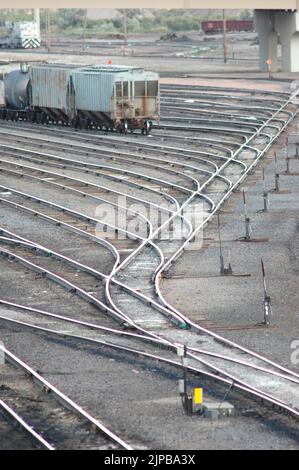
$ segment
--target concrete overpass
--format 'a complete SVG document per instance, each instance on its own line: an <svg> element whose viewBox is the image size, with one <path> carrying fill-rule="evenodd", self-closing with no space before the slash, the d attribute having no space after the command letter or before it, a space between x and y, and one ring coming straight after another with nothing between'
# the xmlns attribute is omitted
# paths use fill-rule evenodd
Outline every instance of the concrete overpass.
<svg viewBox="0 0 299 470"><path fill-rule="evenodd" d="M254 9L256 31L258 32L260 45L260 69L263 71L268 70L267 60L271 59L271 71L277 71L277 52L278 40L280 39L282 51L282 70L286 72L299 72L299 0L179 0L160 0L156 1L150 0L110 0L107 4L107 0L63 0L22 0L22 8L124 8L128 8L191 9L209 8L210 9ZM9 8L20 8L20 0L9 0ZM8 8L7 0L0 0L0 8Z"/></svg>
<svg viewBox="0 0 299 470"><path fill-rule="evenodd" d="M217 9L243 9L292 10L299 10L299 0L209 0L121 0L110 0L108 3L107 0L22 0L22 2L19 0L0 0L0 7L4 8L78 8L135 8L180 9L198 9L202 8Z"/></svg>

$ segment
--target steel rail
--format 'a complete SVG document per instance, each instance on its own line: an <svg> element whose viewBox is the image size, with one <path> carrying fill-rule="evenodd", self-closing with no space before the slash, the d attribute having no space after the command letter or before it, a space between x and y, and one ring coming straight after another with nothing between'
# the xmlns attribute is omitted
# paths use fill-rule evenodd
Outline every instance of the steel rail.
<svg viewBox="0 0 299 470"><path fill-rule="evenodd" d="M2 241L9 244L22 245L32 250L45 252L45 254L51 253L55 257L66 262L72 266L84 271L96 277L105 278L106 276L98 271L88 267L46 248L41 245L36 244L3 229L0 229L0 233L8 233L9 236L17 237L19 239L13 238L0 237ZM209 352L201 349L188 347L188 351L192 351L237 363L237 364L247 366L260 371L268 373L296 382L293 378L280 374L275 371L271 371L261 367L238 360L232 359L227 356ZM54 314L49 314L52 317L89 327L102 330L103 328L93 324L76 320L73 320L66 317L62 317ZM162 338L156 339L150 338L149 336L143 335L141 339L148 341L155 341L169 348L170 345L176 350L180 343L174 343L166 342ZM41 314L47 315L49 313L29 308L30 307L19 306L19 307L28 311L33 310ZM145 330L141 328L133 322L135 328L143 333ZM15 305L9 302L0 301L0 304ZM131 337L137 337L137 335L130 334ZM104 327L106 331L112 330Z"/></svg>
<svg viewBox="0 0 299 470"><path fill-rule="evenodd" d="M193 184L193 185L197 187L198 185L198 181L193 177L177 171L172 169L173 168L167 168L163 167L160 165L155 165L150 163L142 162L141 161L140 166L143 166L155 169L159 169L160 171L175 175L181 177L181 178L190 180ZM192 169L191 165L189 168L187 165L183 165L178 163L175 163L170 161L169 163L173 166L172 167L176 166L180 166L184 168ZM194 167L196 171L204 173L212 174L206 170ZM123 168L122 172L126 175L129 170ZM105 177L105 173L104 173L100 175L104 177ZM102 166L97 166L102 170ZM128 162L128 163L133 164L132 162ZM169 181L168 183L174 184ZM94 164L92 165L96 166L98 165ZM21 155L19 158L22 159ZM90 164L86 164L87 166ZM110 168L114 168L116 167L112 167ZM113 158L116 159L117 157ZM60 161L63 161L63 157L62 160ZM138 174L139 176L139 173L135 173ZM67 161L67 159L64 160ZM45 162L42 163L45 164ZM167 180L162 180L165 181Z"/></svg>
<svg viewBox="0 0 299 470"><path fill-rule="evenodd" d="M142 189L145 191L149 191L158 194L173 203L179 208L179 203L175 198L161 190L155 190L155 189L142 186L139 184L132 181L125 180L121 177L114 176L110 176L106 174L102 174L93 170L88 171L96 176L100 176L104 178L110 179L117 182L121 182L123 184L131 186L138 189ZM67 161L72 164L78 163L78 167L82 166L86 168L87 167L91 167L99 168L99 166L95 164L90 164L92 163L87 164L85 163L81 165L75 160L68 159L62 158L64 157L50 156L56 161ZM41 153L32 151L28 151L21 148L17 148L18 151L23 152L31 154L36 154L41 156ZM0 148L3 147L10 147L16 149L15 147L9 146L5 146L2 144L0 144ZM108 193L110 191L108 187L107 189ZM188 193L189 189L184 191Z"/></svg>
<svg viewBox="0 0 299 470"><path fill-rule="evenodd" d="M121 192L111 188L97 184L92 183L90 182L86 182L86 186L96 187L105 192L115 194L119 196L123 196L134 201L141 202L141 203L157 209L162 212L172 213L172 210L164 207L142 198L134 196L124 192ZM29 157L21 156L12 154L12 156L19 159L21 158L30 161L35 161L36 159ZM172 202L178 207L177 201L173 198L167 194L163 195ZM144 190L156 193L160 195L162 194L161 192L151 188L143 188ZM43 165L43 161L40 161L39 164ZM85 169L85 173L89 173L89 171ZM86 165L80 161L84 166ZM61 167L57 164L56 166ZM126 183L126 181L123 182ZM74 168L77 169L79 168Z"/></svg>
<svg viewBox="0 0 299 470"><path fill-rule="evenodd" d="M201 187L200 192L202 193L204 187L208 185L215 178L216 174L218 174L230 163L230 159L227 159L225 163L219 168L218 169L211 178L206 181ZM198 193L193 193L187 200L180 208L180 212L185 208ZM235 158L237 154L239 154L244 147L243 143L238 149L232 156L231 158ZM247 138L245 143L248 147L248 143L256 137L256 134L255 134L248 139ZM151 237L155 237L159 232L162 228L158 228ZM135 253L133 253L127 258L127 262L135 256ZM173 215L168 221L164 223L164 226L168 223L173 219ZM139 248L136 251L142 249L142 243ZM211 213L213 212L214 208L214 206L212 206ZM119 270L121 265L117 268L117 272ZM264 124L264 128L266 126L268 122ZM243 174L245 175L247 174L248 170ZM111 275L111 277L117 273L115 271L115 273ZM261 134L261 130L259 130L259 135ZM229 189L227 193L231 192Z"/></svg>
<svg viewBox="0 0 299 470"><path fill-rule="evenodd" d="M179 111L170 115L173 117L178 116L181 110L187 111L186 118L191 117L194 115L199 116L203 118L206 116L214 116L225 117L230 119L233 124L236 120L240 122L250 122L258 125L262 125L264 123L265 119L260 118L251 116L250 115L246 116L242 116L238 113L226 113L212 109L205 109L198 107L191 107L189 103L187 103L184 105L178 105L175 103L172 104L168 103L164 103L160 108L166 111ZM163 114L164 119L171 116ZM268 116L272 115L269 111Z"/></svg>
<svg viewBox="0 0 299 470"><path fill-rule="evenodd" d="M252 95L269 95L270 97L275 96L281 96L281 102L285 97L286 99L289 97L289 93L280 91L272 90L271 91L267 90L257 90L249 88L218 87L206 85L186 85L177 83L173 84L165 84L161 83L160 85L161 91L167 87L176 91L185 90L191 91L189 90L212 91L220 92L218 91L226 92L230 93L235 92L239 94L246 93ZM230 94L226 95L229 99Z"/></svg>
<svg viewBox="0 0 299 470"><path fill-rule="evenodd" d="M38 243L33 242L27 239L0 227L0 234L7 234L5 238L8 243L10 238L11 243L18 243L31 248L37 250L44 252L45 254L50 253L56 258L95 277L103 280L107 278L107 276L99 271L92 268L79 262L65 256L42 245ZM129 292L133 295L135 294L135 291L129 287L115 280L114 282ZM131 320L130 327L134 326L138 330L144 335L145 330ZM116 319L122 323L127 322L127 318L123 319L123 314L119 315L116 315ZM150 335L160 342L164 342L166 341L155 335L151 334ZM165 310L161 305L161 309L164 313Z"/></svg>
<svg viewBox="0 0 299 470"><path fill-rule="evenodd" d="M247 353L255 355L261 359L267 362L272 363L276 367L284 369L285 372L290 373L293 375L295 374L287 369L283 368L277 364L276 364L261 356L249 350L246 350ZM128 259L133 259L142 248L142 244L138 249L127 258L127 263L131 261ZM210 332L210 334L218 339L221 339L223 343L229 344L230 342L226 340L220 336L214 333ZM116 272L120 270L122 266L122 264L115 269L115 272L110 275L111 279L116 273ZM165 302L163 298L159 296L165 306L165 303L168 309L173 310L171 306ZM247 348L242 348L242 346L236 344L232 344L237 348L244 351ZM182 320L184 320L187 324L191 324L185 316L181 316ZM256 164L259 159L263 153L260 153L259 157L255 161L249 168L253 167L254 163ZM195 326L198 331L202 331L209 332L209 330L201 329L196 325ZM291 97L282 107L286 107L293 98ZM109 285L110 281L106 283L106 288L110 296ZM155 282L157 282L159 270L155 272L156 277ZM242 149L243 145L238 150L238 154ZM246 176L246 172L242 177L242 180ZM264 151L271 145L269 143ZM166 266L169 265L169 259L166 264ZM255 137L253 135L249 141ZM287 120L285 127L289 122ZM170 259L174 258L174 254ZM176 314L180 315L180 312L176 313ZM281 133L282 131L284 129L281 129ZM276 138L274 136L273 140ZM181 249L178 250L181 252ZM225 200L227 196L226 194ZM211 213L209 217L211 217ZM159 292L158 290L158 294L160 294ZM157 290L157 283L156 288ZM248 142L245 143L248 144ZM223 165L226 166L226 164ZM294 375L297 376L297 374Z"/></svg>
<svg viewBox="0 0 299 470"><path fill-rule="evenodd" d="M233 109L233 110L237 110L242 111L242 114L250 111L254 111L255 113L266 114L266 115L271 114L279 108L281 100L277 106L269 106L270 102L264 103L263 106L253 106L251 99L243 105L232 103L230 99L228 103L213 100L211 101L202 99L198 99L197 95L192 95L195 97L186 98L166 96L162 97L161 104L176 104L180 107L182 105L187 105L192 107L196 105L202 105L200 106L216 109L220 109L229 111ZM248 114L248 119L255 119L252 115ZM286 111L282 111L282 113L286 113Z"/></svg>
<svg viewBox="0 0 299 470"><path fill-rule="evenodd" d="M229 340L225 339L219 335L209 330L204 328L197 325L182 314L182 319L186 322L190 324L190 326L196 330L206 333L218 340L222 341L232 347L237 348L244 352L248 353L264 361L273 366L277 367L283 371L293 375L296 377L299 377L299 375L290 370L279 365L265 357L262 356ZM184 249L188 242L186 241L176 254L171 257L160 270L156 273L156 277L155 282L157 293L161 302L169 309L173 309L177 316L181 314L178 310L171 306L163 297L159 287L162 272L169 267L177 256L182 253ZM274 137L272 142L270 142L264 150L260 152L260 153L253 163L249 166L247 174L257 164L259 160L262 156L268 149L271 145L279 136L282 131L286 128L290 121L290 120L286 122L284 127L278 135ZM218 210L230 194L225 194L223 202L218 204L216 211ZM294 98L292 97L286 102L285 106ZM241 178L241 182L246 177L245 173ZM212 218L213 214L208 215L208 219ZM196 229L195 234L201 229L201 227ZM297 110L293 117L298 114ZM203 223L206 224L207 220ZM191 241L192 237L188 240Z"/></svg>
<svg viewBox="0 0 299 470"><path fill-rule="evenodd" d="M213 172L200 168L190 165L182 164L171 161L172 160L168 161L164 161L172 166L179 166L194 172L197 172L209 175L213 175ZM62 174L51 172L37 168L33 168L36 170L46 174L51 174L64 179L82 182L86 186L96 186L96 185L85 180L75 178ZM29 169L34 167L22 165L17 164L8 160L0 159L0 161L10 165L14 165ZM222 175L218 175L218 178L222 180L230 187L231 181L226 177ZM172 172L172 170L167 168L161 167L159 165L155 165L150 164L147 165L156 168L162 169L166 172ZM231 163L242 166L246 168L245 164L239 160L231 159ZM199 188L200 182L195 177L185 176L193 180L195 186ZM20 159L31 160L30 157L16 156L15 158ZM225 160L230 157L219 156L219 159ZM214 166L216 171L219 167L211 162ZM45 164L44 160L42 163L38 161L38 164L43 165ZM178 176L183 173L175 172ZM35 163L35 159L33 159ZM65 165L63 168L65 169ZM0 153L1 155L1 148ZM85 165L88 166L88 164ZM51 181L48 182L51 183Z"/></svg>
<svg viewBox="0 0 299 470"><path fill-rule="evenodd" d="M66 333L62 333L46 328L38 326L33 326L25 322L17 321L19 320L8 319L0 315L0 320L4 321L39 331L53 334L54 335L89 342L93 344L100 344L106 347L110 347L122 351L132 353L132 354L158 361L181 368L182 368L182 364L173 360L164 358L160 356L155 355L131 348L126 347L102 340L92 339ZM243 385L208 371L187 365L188 370L198 373L222 383L230 386L230 389L235 388L248 394L251 398L254 397L261 399L263 403L267 402L278 407L278 408L286 411L296 418L299 418L299 411L288 404L283 402L260 391L256 391Z"/></svg>
<svg viewBox="0 0 299 470"><path fill-rule="evenodd" d="M30 307L0 299L0 306L3 305L9 308L11 307L18 310L23 310L28 313L33 312L38 314L38 315L47 317L64 322L73 324L110 334L113 334L117 336L123 336L129 339L135 339L142 342L152 343L154 345L171 350L176 353L178 347L183 345L179 343L169 343L162 338L158 339L154 337L136 333L129 332L112 328L105 327L97 324L75 319L71 317L67 317L50 312ZM245 361L237 360L228 356L223 355L200 348L193 348L188 346L189 351L194 352L224 360L254 369L260 372L262 372L288 380L299 385L299 379L283 374L281 374L273 370L267 369ZM139 331L138 325L134 327ZM11 244L14 240L10 240Z"/></svg>
<svg viewBox="0 0 299 470"><path fill-rule="evenodd" d="M58 219L51 217L33 209L27 207L5 199L0 197L0 202L15 208L29 213L32 215L37 216L44 219L57 226L62 226L66 229L78 234L84 237L93 241L94 242L102 245L109 249L109 250L113 255L115 259L115 265L118 265L120 261L120 257L118 252L115 247L106 240L102 238L96 236L78 228L68 223L61 221Z"/></svg>
<svg viewBox="0 0 299 470"><path fill-rule="evenodd" d="M104 159L108 158L113 160L117 160L124 161L130 164L138 164L142 166L157 168L160 168L164 171L169 171L169 168L165 169L164 167L158 166L151 163L145 162L145 160L152 162L156 162L165 164L169 164L171 167L178 166L184 168L191 169L195 171L204 172L208 172L200 167L196 167L172 160L167 159L141 155L137 155L128 159L119 154L110 156L103 155L105 154L99 156ZM212 166L217 169L217 165L209 160L200 157L194 156L187 156L188 160L200 161L209 166ZM215 155L200 151L198 154L208 155L216 159L225 159L226 157L219 155ZM180 159L184 156L180 153L177 155L170 154L176 158ZM93 157L98 155L87 155ZM25 157L25 159L30 159L30 157ZM241 162L236 161L237 165ZM17 141L21 143L20 139ZM88 163L85 164L88 166ZM80 163L83 161L79 161Z"/></svg>
<svg viewBox="0 0 299 470"><path fill-rule="evenodd" d="M231 186L231 183L225 176L219 175L219 178L224 180L229 187ZM205 195L201 195L199 196L205 199L213 206L213 203L209 197ZM164 196L173 201L175 201L178 209L179 205L175 198L169 195ZM187 222L183 215L179 215L179 216L188 226L188 220ZM198 188L200 187L198 181L196 180L195 179L196 185ZM58 157L61 161L64 161L65 159ZM164 195L165 193L161 191L159 191L159 193ZM84 166L88 166L93 164L84 164ZM174 213L174 211L170 211L166 210L165 212L170 212ZM213 173L209 172L208 173L209 175L213 175ZM191 192L191 190L186 190L186 192ZM131 182L130 184L136 184ZM28 198L31 195L27 195ZM102 175L100 176L106 176L104 175L100 174ZM27 157L23 157L21 158L25 158ZM171 183L168 184L172 185ZM128 183L128 181L125 182ZM85 173L87 172L86 170Z"/></svg>
<svg viewBox="0 0 299 470"><path fill-rule="evenodd" d="M173 106L167 105L163 105L162 108L166 110L176 110L179 108L180 111L184 111L188 113L184 118L179 118L177 114L168 115L164 115L164 120L172 120L174 119L182 121L183 120L189 122L212 122L217 121L212 119L206 119L205 115L213 116L214 115L218 116L223 116L230 119L228 121L223 119L220 121L235 124L237 120L248 127L259 128L256 126L262 126L266 122L265 119L259 119L256 117L249 116L247 117L241 116L237 114L220 113L219 111L209 110L198 108L188 107L180 105ZM284 119L280 118L276 118L273 122L284 123ZM193 115L200 116L204 116L199 118L194 118ZM289 112L285 111L286 116L290 116ZM273 128L278 127L273 125L268 127ZM267 116L271 116L270 112Z"/></svg>
<svg viewBox="0 0 299 470"><path fill-rule="evenodd" d="M24 420L21 416L14 411L7 403L0 399L0 413L5 416L17 426L21 428L33 441L37 446L47 450L51 450L52 451L56 449L39 434L28 424Z"/></svg>
<svg viewBox="0 0 299 470"><path fill-rule="evenodd" d="M195 109L195 106L201 105L200 109L200 112L203 108L206 113L208 111L214 114L214 109L218 109L222 110L222 115L227 115L226 111L230 111L234 110L238 111L242 111L241 116L239 113L240 118L243 119L245 118L254 121L259 118L255 116L265 115L270 116L274 113L272 112L278 110L280 106L273 107L268 105L258 106L253 106L247 103L243 105L234 104L230 102L228 103L224 103L212 101L208 101L195 98L188 98L190 99L175 97L174 98L170 97L166 98L164 97L161 101L162 107L175 104L179 108L187 106L191 109ZM290 111L286 110L282 110L279 114L285 114L289 115ZM245 114L249 111L254 111L256 115L249 114ZM221 111L216 111L217 114Z"/></svg>
<svg viewBox="0 0 299 470"><path fill-rule="evenodd" d="M171 152L176 152L180 157L182 153L185 158L189 158L189 154L195 157L199 160L201 158L197 155L202 155L209 156L216 159L222 159L221 155L194 150L163 145L162 148L160 144L153 144L145 142L142 142L142 148L150 148L151 152L154 151L161 153L161 147L164 153L166 150L168 155L170 151ZM57 132L63 133L63 135L70 135L78 137L82 140L87 142L91 142L91 137L105 141L109 142L111 145L111 142L116 142L119 148L120 142L118 137L118 139L111 136L104 136L96 134L88 134L88 137L86 137L86 133L81 133L57 129ZM228 150L225 146L217 144L223 141L218 141L214 139L198 138L193 138L193 140L202 141L208 143L209 147L214 148L221 151L227 152ZM136 147L135 142L130 141L122 139L122 140L126 145L130 145ZM203 163L214 165L216 164L206 159L202 159ZM228 141L229 144L236 146L238 143ZM97 151L99 150L93 147L87 147L91 150ZM144 159L148 157L138 155L140 159ZM72 148L75 145L71 144L66 144ZM53 132L53 129L46 128L49 131ZM34 126L33 131L38 132ZM189 139L188 137L184 137L185 140ZM61 145L61 142L57 142L57 144ZM179 136L174 136L175 138L179 138ZM166 135L163 137L169 137ZM215 140L217 143L215 146Z"/></svg>
<svg viewBox="0 0 299 470"><path fill-rule="evenodd" d="M197 359L198 361L198 358Z"/></svg>
<svg viewBox="0 0 299 470"><path fill-rule="evenodd" d="M224 124L230 126L230 125L235 129L239 130L239 129L243 132L247 133L247 129L257 132L260 127L257 122L251 123L246 122L246 123L241 122L239 126L236 122L229 119L201 118L194 118L187 116L183 117L175 116L174 117L168 116L163 116L162 122L167 121L185 122L192 123L209 123L215 125L215 128L218 129L218 124ZM179 108L180 110L185 111L189 108ZM243 126L246 129L243 131ZM170 109L176 109L175 107Z"/></svg>
<svg viewBox="0 0 299 470"><path fill-rule="evenodd" d="M142 241L148 240L146 238L129 231L123 228L109 223L84 214L80 212L65 207L44 199L17 190L0 184L0 188L4 189L4 191L10 192L15 194L26 199L32 200L38 203L54 209L65 214L69 214L77 218L84 220L89 223L93 223L95 226L100 225L104 227L108 227L113 230L117 233L122 232L126 235L133 240ZM8 201L2 197L0 197L0 201L2 202L6 201L16 205L18 208L20 205L11 201ZM60 221L51 217L47 216L48 217L60 223ZM40 216L43 214L39 212ZM25 208L27 206L21 206ZM33 211L37 213L39 211ZM13 172L10 170L11 174ZM148 243L151 244L151 241ZM101 239L102 241L105 239Z"/></svg>
<svg viewBox="0 0 299 470"><path fill-rule="evenodd" d="M171 160L167 160L164 158L156 158L146 155L146 156L134 153L128 153L128 152L120 154L119 150L120 142L118 141L118 150L113 151L109 150L109 155L105 155L106 147L97 148L84 145L76 145L63 142L64 147L63 152L68 148L72 149L73 153L75 148L76 153L83 154L91 157L95 157L99 156L104 159L109 158L113 160L120 159L123 161L128 161L125 159L129 158L128 163L134 162L137 158L139 164L146 164L145 160L169 163L176 163ZM212 165L213 163L205 160L197 156L203 153L199 151L194 151L187 149L183 149L174 147L143 143L141 148L150 148L151 152L162 153L163 155L167 154L178 158L182 157L181 153L187 154L192 153L196 159L205 163ZM18 134L17 142L22 144L22 140L30 140L30 145L50 147L56 147L62 143L59 141L49 141L45 139L35 138L36 143L32 143L32 138L27 136L21 136ZM136 143L129 141L123 141L126 147L130 146L136 148ZM0 130L0 134L4 134L6 138L13 138L15 134L10 133L6 133ZM107 140L107 144L118 140L114 138L105 139L101 136L102 142ZM45 145L37 143L41 140L46 141ZM86 148L93 152L93 153L86 152ZM219 156L211 154L215 158L219 157ZM137 151L141 150L138 146ZM91 140L85 139L89 142Z"/></svg>
<svg viewBox="0 0 299 470"><path fill-rule="evenodd" d="M50 392L53 397L67 408L91 424L99 431L115 443L116 443L126 450L133 450L131 446L113 432L106 426L94 417L66 395L39 374L33 369L6 348L0 344L0 349L4 354L7 361L23 371L28 375L47 392Z"/></svg>
<svg viewBox="0 0 299 470"><path fill-rule="evenodd" d="M149 233L151 233L153 229L152 225L149 219L139 212L127 207L123 206L122 205L108 200L101 197L90 194L75 188L69 187L53 181L46 181L41 178L31 175L23 173L23 174L1 167L0 168L0 172L7 172L17 176L25 177L40 181L42 183L52 185L67 191L82 195L84 197L93 199L115 207L120 209L126 213L132 214L143 221L146 225ZM22 169L31 170L36 172L38 171L43 174L58 177L75 182L80 182L86 186L86 181L65 176L65 175L47 171L34 167L23 165L18 164L7 160L0 159L0 164L5 164ZM96 186L95 184L90 186Z"/></svg>
<svg viewBox="0 0 299 470"><path fill-rule="evenodd" d="M119 173L127 175L131 175L139 179L143 179L146 181L150 181L164 185L169 187L173 189L176 189L180 192L189 194L188 193L192 191L180 185L175 184L162 179L151 177L145 174L134 172L130 170L124 170L120 168L115 167L106 165L102 165L89 163L88 165L91 167L95 167L102 170L110 170L113 172ZM31 150L25 150L21 148L12 146L6 146L0 143L0 147L9 147L13 149L21 152L25 152L31 154L35 154L44 157L50 158L57 161L63 161L72 163L76 163L76 160L69 159L42 152L38 152ZM100 176L105 177L109 179L115 179L122 180L122 177L116 177L110 174L101 173ZM127 180L128 185L133 183ZM183 175L187 180L188 176ZM135 183L136 187L138 185Z"/></svg>

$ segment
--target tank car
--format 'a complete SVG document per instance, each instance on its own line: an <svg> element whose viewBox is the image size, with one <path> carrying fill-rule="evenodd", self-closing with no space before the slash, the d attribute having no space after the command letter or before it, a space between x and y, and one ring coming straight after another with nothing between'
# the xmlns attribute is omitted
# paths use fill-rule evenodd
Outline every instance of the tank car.
<svg viewBox="0 0 299 470"><path fill-rule="evenodd" d="M72 125L76 128L97 128L125 132L140 129L142 133L150 133L152 126L152 121L160 119L159 78L158 74L136 67L105 65L82 66L65 64L38 64L29 66L29 70L13 71L5 77L5 109L0 112L5 119L24 119L40 123L54 122L66 125Z"/></svg>

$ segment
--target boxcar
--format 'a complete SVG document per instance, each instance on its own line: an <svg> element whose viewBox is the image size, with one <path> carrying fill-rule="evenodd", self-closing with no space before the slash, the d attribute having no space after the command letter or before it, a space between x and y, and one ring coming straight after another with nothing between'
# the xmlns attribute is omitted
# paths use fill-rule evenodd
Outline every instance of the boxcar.
<svg viewBox="0 0 299 470"><path fill-rule="evenodd" d="M252 18L247 20L226 20L226 27L227 31L231 32L250 31L254 31L254 23ZM202 30L207 34L212 33L223 32L223 20L211 20L209 21L202 21L201 24Z"/></svg>

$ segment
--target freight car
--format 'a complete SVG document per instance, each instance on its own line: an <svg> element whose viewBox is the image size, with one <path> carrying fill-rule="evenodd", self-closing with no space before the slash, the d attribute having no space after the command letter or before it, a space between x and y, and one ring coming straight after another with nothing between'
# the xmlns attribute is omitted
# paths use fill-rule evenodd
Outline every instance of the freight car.
<svg viewBox="0 0 299 470"><path fill-rule="evenodd" d="M1 119L16 120L21 119L44 124L51 122L74 126L76 128L117 130L124 133L138 129L147 134L151 131L153 120L159 120L160 107L159 92L159 74L136 67L106 65L94 66L84 66L60 64L39 64L31 66L27 69L16 70L6 75L4 80L5 98L5 107L0 110Z"/></svg>
<svg viewBox="0 0 299 470"><path fill-rule="evenodd" d="M226 28L228 32L254 31L254 22L252 18L247 20L226 20ZM202 30L207 34L212 33L218 33L223 31L223 20L212 20L210 21L202 21L201 26Z"/></svg>

